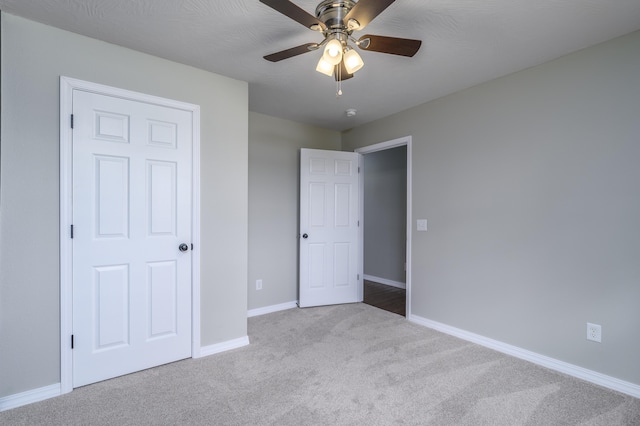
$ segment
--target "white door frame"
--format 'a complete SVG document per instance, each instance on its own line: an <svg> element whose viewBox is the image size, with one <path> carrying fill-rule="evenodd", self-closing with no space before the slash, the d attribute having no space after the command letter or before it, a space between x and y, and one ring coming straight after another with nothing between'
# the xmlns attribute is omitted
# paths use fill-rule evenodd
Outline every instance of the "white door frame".
<svg viewBox="0 0 640 426"><path fill-rule="evenodd" d="M404 137L359 148L354 151L360 154L366 154L389 149L401 146L406 146L407 150L407 157L406 161L407 169L406 184L407 188L406 225L406 318L411 318L411 264L412 206L412 136ZM364 274L364 191L364 174L362 172L360 180L360 222L362 225L359 230L360 245L361 249L359 262L362 268L362 273ZM360 286L359 299L363 300L363 279ZM364 171L364 157L360 156L360 168Z"/></svg>
<svg viewBox="0 0 640 426"><path fill-rule="evenodd" d="M139 102L143 102L192 112L193 144L192 153L192 241L195 249L192 254L192 358L200 357L200 201L200 107L196 105L75 79L61 76L60 81L60 284L60 359L61 365L60 386L61 394L73 391L73 362L71 346L73 294L72 289L72 245L70 235L70 229L72 222L72 134L70 122L73 109L73 90L80 90Z"/></svg>

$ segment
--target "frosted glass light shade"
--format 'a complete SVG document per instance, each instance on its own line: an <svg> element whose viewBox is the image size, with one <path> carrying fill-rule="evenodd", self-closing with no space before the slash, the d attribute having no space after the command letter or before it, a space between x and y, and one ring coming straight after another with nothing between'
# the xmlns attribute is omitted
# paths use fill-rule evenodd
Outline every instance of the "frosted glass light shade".
<svg viewBox="0 0 640 426"><path fill-rule="evenodd" d="M358 53L354 49L350 49L344 53L344 62L346 70L349 74L353 74L364 66L364 62Z"/></svg>
<svg viewBox="0 0 640 426"><path fill-rule="evenodd" d="M330 77L334 74L333 73L335 65L333 65L325 60L324 55L320 58L320 59L315 70Z"/></svg>
<svg viewBox="0 0 640 426"><path fill-rule="evenodd" d="M343 47L341 42L337 39L333 39L328 42L324 50L323 59L332 65L336 65L340 63L342 59L342 51Z"/></svg>

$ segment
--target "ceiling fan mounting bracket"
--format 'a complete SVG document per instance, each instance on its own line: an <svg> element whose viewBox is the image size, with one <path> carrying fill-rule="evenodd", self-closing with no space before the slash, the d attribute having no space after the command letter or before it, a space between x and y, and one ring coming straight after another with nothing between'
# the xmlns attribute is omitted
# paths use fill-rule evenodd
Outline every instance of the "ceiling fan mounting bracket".
<svg viewBox="0 0 640 426"><path fill-rule="evenodd" d="M347 28L351 31L355 31L359 29L360 29L361 25L360 24L356 19L352 18L349 18L347 24Z"/></svg>
<svg viewBox="0 0 640 426"><path fill-rule="evenodd" d="M359 47L363 49L367 49L369 46L371 42L371 39L369 38L363 38L359 40L355 40L355 44Z"/></svg>

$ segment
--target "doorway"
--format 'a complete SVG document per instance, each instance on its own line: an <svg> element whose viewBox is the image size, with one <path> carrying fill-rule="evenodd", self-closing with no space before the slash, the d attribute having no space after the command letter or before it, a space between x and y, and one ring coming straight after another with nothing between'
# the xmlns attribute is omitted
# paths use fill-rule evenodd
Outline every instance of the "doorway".
<svg viewBox="0 0 640 426"><path fill-rule="evenodd" d="M363 154L361 163L363 170L362 188L363 223L362 231L363 251L363 302L403 316L410 317L410 250L411 160L411 138L407 137L358 149L356 152Z"/></svg>

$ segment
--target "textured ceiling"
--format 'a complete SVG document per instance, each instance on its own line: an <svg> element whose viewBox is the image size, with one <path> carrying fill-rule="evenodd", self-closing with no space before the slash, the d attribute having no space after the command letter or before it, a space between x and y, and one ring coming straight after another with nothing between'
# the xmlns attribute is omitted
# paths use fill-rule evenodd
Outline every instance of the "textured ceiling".
<svg viewBox="0 0 640 426"><path fill-rule="evenodd" d="M640 29L640 0L398 0L367 26L364 33L419 39L423 41L420 51L412 58L360 51L366 66L351 79L343 83L343 95L337 99L335 81L314 71L320 53L316 51L275 63L262 59L264 55L306 43L321 41L322 37L255 0L0 0L0 9L5 12L248 82L250 110L332 129L343 130L383 117L497 77L539 64L588 46ZM294 0L295 4L313 14L318 0ZM356 117L346 117L345 110L355 108L358 112Z"/></svg>

